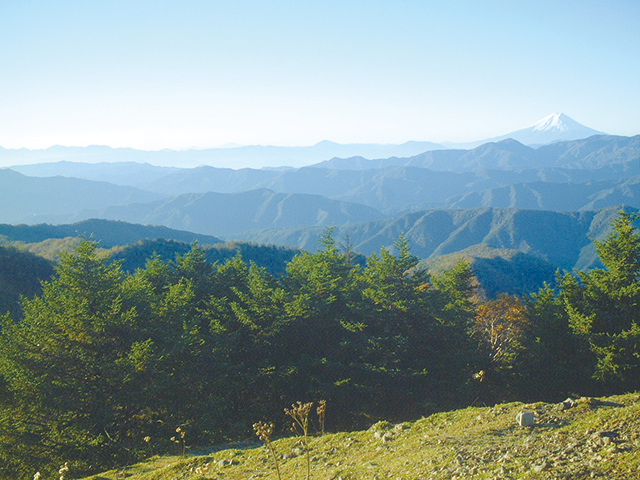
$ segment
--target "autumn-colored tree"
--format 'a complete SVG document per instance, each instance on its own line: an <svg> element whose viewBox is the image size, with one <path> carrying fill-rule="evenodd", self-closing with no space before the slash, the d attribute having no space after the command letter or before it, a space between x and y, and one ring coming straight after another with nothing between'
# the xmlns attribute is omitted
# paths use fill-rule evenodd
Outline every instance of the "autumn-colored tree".
<svg viewBox="0 0 640 480"><path fill-rule="evenodd" d="M522 345L522 340L528 327L528 320L526 307L518 297L501 295L495 300L490 300L477 306L475 321L472 328L472 334L478 340L480 348L485 352L492 364L502 367L509 367L512 363Z"/></svg>

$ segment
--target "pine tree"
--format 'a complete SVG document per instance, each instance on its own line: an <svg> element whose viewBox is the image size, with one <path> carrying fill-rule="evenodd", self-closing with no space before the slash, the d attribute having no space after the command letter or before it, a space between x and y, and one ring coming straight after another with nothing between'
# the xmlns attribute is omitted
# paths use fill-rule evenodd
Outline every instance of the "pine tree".
<svg viewBox="0 0 640 480"><path fill-rule="evenodd" d="M602 241L595 241L597 252L605 268L584 272L578 272L577 276L566 272L560 279L561 294L572 331L583 340L593 355L593 378L605 385L612 387L640 388L640 233L632 224L640 217L639 213L629 214L622 211L614 221L611 233Z"/></svg>
<svg viewBox="0 0 640 480"><path fill-rule="evenodd" d="M17 323L5 317L0 338L0 371L9 395L2 411L11 415L0 419L1 456L18 463L18 471L35 463L38 467L77 458L77 468L81 470L91 464L109 463L126 450L120 449L119 442L126 443L131 421L136 413L128 399L133 393L127 389L137 384L128 382L141 374L145 364L145 343L132 332L137 319L135 308L124 308L121 292L123 275L118 264L110 264L96 255L96 242L83 241L72 254L62 254L57 279L44 283L42 296L23 301L24 319Z"/></svg>

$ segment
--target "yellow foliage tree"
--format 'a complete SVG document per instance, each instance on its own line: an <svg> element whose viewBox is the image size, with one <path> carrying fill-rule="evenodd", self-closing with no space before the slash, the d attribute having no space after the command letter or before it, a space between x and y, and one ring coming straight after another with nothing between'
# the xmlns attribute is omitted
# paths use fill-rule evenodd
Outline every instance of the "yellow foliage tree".
<svg viewBox="0 0 640 480"><path fill-rule="evenodd" d="M495 300L491 300L477 306L474 324L472 328L472 334L477 340L481 349L487 352L488 356L492 363L502 366L510 366L521 346L521 342L527 331L529 321L526 307L518 297L505 295L501 295Z"/></svg>

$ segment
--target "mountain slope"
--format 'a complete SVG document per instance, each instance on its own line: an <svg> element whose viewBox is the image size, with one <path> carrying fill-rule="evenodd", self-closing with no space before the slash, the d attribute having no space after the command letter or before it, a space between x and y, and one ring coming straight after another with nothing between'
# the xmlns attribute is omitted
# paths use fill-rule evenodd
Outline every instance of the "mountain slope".
<svg viewBox="0 0 640 480"><path fill-rule="evenodd" d="M109 207L98 212L94 211L81 212L74 217L102 218L146 225L161 225L172 228L210 235L230 235L240 232L260 228L339 225L385 218L379 211L362 205L332 200L315 195L277 193L266 189L260 189L247 192L232 194L207 193L187 194L153 202Z"/></svg>
<svg viewBox="0 0 640 480"><path fill-rule="evenodd" d="M348 238L354 250L366 255L377 252L383 247L393 251L395 242L401 234L408 241L413 254L422 259L458 252L474 245L485 244L494 248L516 250L542 259L564 269L586 269L599 264L591 238L601 239L610 229L609 223L617 214L621 207L611 207L600 211L560 212L490 208L482 208L466 210L434 210L418 212L383 220L336 227L334 233L337 240L342 241ZM247 232L235 235L234 239L292 246L309 250L319 248L318 240L324 229L320 227L305 227ZM628 211L638 211L629 207Z"/></svg>
<svg viewBox="0 0 640 480"><path fill-rule="evenodd" d="M495 298L502 293L513 295L522 295L537 291L543 286L544 282L550 282L554 278L557 267L549 262L533 255L510 249L497 249L484 244L472 246L458 252L434 257L420 262L420 267L426 268L431 271L437 271L452 268L459 260L464 259L469 263L480 284L482 289L488 298Z"/></svg>
<svg viewBox="0 0 640 480"><path fill-rule="evenodd" d="M36 255L7 246L0 246L0 315L10 312L13 318L20 318L21 312L19 305L20 296L24 296L28 298L41 294L41 282L49 280L54 274L53 266L46 260Z"/></svg>
<svg viewBox="0 0 640 480"><path fill-rule="evenodd" d="M37 214L55 215L70 214L82 208L94 209L101 208L111 205L124 205L136 202L147 202L163 197L159 194L140 190L132 187L120 186L104 182L98 182L73 178L57 177L39 178L26 176L8 169L0 169L0 222L7 223L31 222L33 216Z"/></svg>
<svg viewBox="0 0 640 480"><path fill-rule="evenodd" d="M577 183L567 183L535 182L520 184L514 184L483 191L478 191L450 198L446 202L446 208L476 208L480 206L525 209L558 210L594 210L616 205L626 205L634 207L640 207L640 176L620 180L592 181Z"/></svg>
<svg viewBox="0 0 640 480"><path fill-rule="evenodd" d="M223 263L239 254L244 262L248 264L252 262L261 267L265 268L270 274L278 276L285 273L287 265L300 250L270 245L259 245L251 243L228 242L211 245L199 245L203 252L207 261L211 263ZM189 243L172 240L159 239L151 240L145 239L120 247L114 248L110 253L110 259L121 262L124 270L132 272L139 268L144 268L148 260L154 256L166 262L175 260L177 255L184 255L190 251L192 247Z"/></svg>
<svg viewBox="0 0 640 480"><path fill-rule="evenodd" d="M191 169L185 169L157 180L144 183L141 187L147 190L168 195L177 195L189 193L204 193L208 192L225 193L237 193L266 187L270 180L280 177L284 172L269 170L219 168L207 166L202 166Z"/></svg>

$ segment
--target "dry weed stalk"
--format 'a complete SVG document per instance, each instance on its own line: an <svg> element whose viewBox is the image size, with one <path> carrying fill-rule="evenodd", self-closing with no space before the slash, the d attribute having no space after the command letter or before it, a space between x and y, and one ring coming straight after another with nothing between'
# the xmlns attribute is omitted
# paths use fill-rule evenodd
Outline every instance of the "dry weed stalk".
<svg viewBox="0 0 640 480"><path fill-rule="evenodd" d="M304 437L304 444L307 462L307 480L310 480L310 460L308 435L309 423L309 414L313 405L313 402L303 403L299 401L295 404L293 404L291 409L284 408L285 414L289 415L294 421L292 430L296 431L299 427L301 429Z"/></svg>
<svg viewBox="0 0 640 480"><path fill-rule="evenodd" d="M209 467L209 463L206 463L196 468L195 469L195 473L198 475L203 479L204 479Z"/></svg>
<svg viewBox="0 0 640 480"><path fill-rule="evenodd" d="M64 462L66 463L60 467L58 472L60 476L59 479L60 480L64 480L65 476L65 472L66 473L69 471L68 462Z"/></svg>
<svg viewBox="0 0 640 480"><path fill-rule="evenodd" d="M274 427L274 423L268 424L261 421L254 424L253 428L260 441L262 441L268 448L274 460L274 463L277 471L278 479L282 480L280 472L279 465L276 453L271 441L271 436L273 433Z"/></svg>
<svg viewBox="0 0 640 480"><path fill-rule="evenodd" d="M176 436L170 438L171 441L180 446L181 444L182 456L185 456L186 452L186 444L185 439L186 433L181 427L177 427L175 432L179 435L179 439L175 437Z"/></svg>
<svg viewBox="0 0 640 480"><path fill-rule="evenodd" d="M325 431L325 427L326 405L326 400L320 400L319 402L319 406L317 407L316 412L318 416L319 421L321 430L321 435L324 435Z"/></svg>

